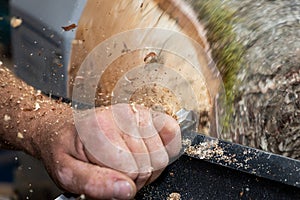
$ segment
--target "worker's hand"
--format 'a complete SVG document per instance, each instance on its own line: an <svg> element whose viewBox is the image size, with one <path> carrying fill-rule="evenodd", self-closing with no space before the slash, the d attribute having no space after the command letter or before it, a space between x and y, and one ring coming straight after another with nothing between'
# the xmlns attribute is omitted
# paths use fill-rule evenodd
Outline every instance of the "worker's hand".
<svg viewBox="0 0 300 200"><path fill-rule="evenodd" d="M56 183L66 191L78 194L84 194L89 197L96 199L129 199L133 198L137 190L156 179L167 165L170 158L176 156L179 152L181 145L180 129L176 121L172 118L162 113L152 112L144 107L124 104L120 104L104 109L96 109L94 114L87 112L88 114L84 113L85 117L75 120L76 127L72 124L66 124L58 130L52 131L55 133L50 138L46 135L41 137L40 155L48 171Z"/></svg>

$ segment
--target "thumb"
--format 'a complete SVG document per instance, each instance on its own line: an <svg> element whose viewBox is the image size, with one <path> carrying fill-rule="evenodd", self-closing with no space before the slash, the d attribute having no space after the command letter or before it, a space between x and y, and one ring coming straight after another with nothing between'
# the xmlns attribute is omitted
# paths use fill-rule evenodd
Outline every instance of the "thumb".
<svg viewBox="0 0 300 200"><path fill-rule="evenodd" d="M61 187L69 192L76 194L84 194L89 197L95 199L109 199L113 198L122 199L131 199L135 196L136 192L136 187L134 183L130 178L123 174L117 171L77 160L67 154L60 164L56 172L54 177Z"/></svg>

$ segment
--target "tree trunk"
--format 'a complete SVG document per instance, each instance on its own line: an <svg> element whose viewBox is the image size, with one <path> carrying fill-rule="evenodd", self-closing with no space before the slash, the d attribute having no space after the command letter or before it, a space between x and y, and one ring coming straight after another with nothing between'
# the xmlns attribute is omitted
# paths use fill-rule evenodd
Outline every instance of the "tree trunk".
<svg viewBox="0 0 300 200"><path fill-rule="evenodd" d="M230 125L230 131L233 140L240 143L293 158L300 159L300 2L297 0L229 0L224 2L231 8L235 9L237 18L241 21L234 26L239 41L247 48L243 58L245 64L238 74L238 81L241 83L235 87L239 92L234 101L234 111Z"/></svg>

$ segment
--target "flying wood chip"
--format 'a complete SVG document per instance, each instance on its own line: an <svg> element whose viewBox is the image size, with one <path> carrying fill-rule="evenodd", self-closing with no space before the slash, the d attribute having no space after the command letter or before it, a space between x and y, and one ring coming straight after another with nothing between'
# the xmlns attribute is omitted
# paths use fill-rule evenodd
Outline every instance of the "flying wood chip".
<svg viewBox="0 0 300 200"><path fill-rule="evenodd" d="M77 26L77 25L73 23L74 24L72 24L68 26L64 26L61 28L65 30L63 31L69 31L76 28Z"/></svg>

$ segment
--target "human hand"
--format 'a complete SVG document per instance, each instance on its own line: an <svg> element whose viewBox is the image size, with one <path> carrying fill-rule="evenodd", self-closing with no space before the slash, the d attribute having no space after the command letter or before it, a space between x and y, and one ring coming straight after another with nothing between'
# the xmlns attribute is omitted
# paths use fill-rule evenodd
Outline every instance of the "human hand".
<svg viewBox="0 0 300 200"><path fill-rule="evenodd" d="M152 112L144 107L140 106L132 106L125 104L118 104L105 109L95 109L95 116L89 112L83 114L87 115L80 122L76 121L77 130L73 123L66 123L61 128L57 127L49 138L49 134L40 134L37 145L39 149L40 157L54 181L64 190L77 194L83 194L94 199L109 199L113 198L122 199L131 199L140 188L156 179L169 162L169 159L177 155L181 147L181 139L179 126L174 119L162 113ZM90 133L94 130L98 130L97 133Z"/></svg>

